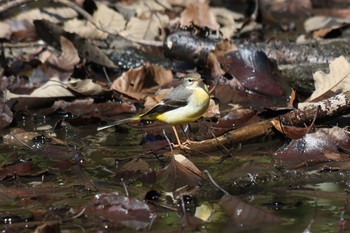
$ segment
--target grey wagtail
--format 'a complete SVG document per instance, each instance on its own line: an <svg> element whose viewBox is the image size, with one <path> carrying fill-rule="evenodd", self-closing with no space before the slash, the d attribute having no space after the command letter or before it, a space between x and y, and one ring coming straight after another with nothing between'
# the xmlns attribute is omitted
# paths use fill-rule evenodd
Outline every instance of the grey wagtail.
<svg viewBox="0 0 350 233"><path fill-rule="evenodd" d="M172 125L177 141L180 147L182 147L175 126L185 124L199 119L205 112L209 106L210 96L206 85L202 81L201 76L197 73L189 73L183 80L183 82L168 94L164 99L149 110L144 113L128 118L116 121L109 125L97 128L98 131L118 125L129 122L143 120L157 120Z"/></svg>

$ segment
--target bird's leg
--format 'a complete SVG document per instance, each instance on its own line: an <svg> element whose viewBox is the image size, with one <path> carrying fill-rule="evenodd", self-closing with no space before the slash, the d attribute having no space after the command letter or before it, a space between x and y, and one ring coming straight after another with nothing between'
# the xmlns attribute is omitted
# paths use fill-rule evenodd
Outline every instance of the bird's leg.
<svg viewBox="0 0 350 233"><path fill-rule="evenodd" d="M175 126L172 126L172 128L174 132L178 145L181 145L181 141L180 140Z"/></svg>
<svg viewBox="0 0 350 233"><path fill-rule="evenodd" d="M180 140L175 126L172 126L172 128L174 132L175 136L177 140L178 146L182 149L190 149L188 148L184 145L182 144Z"/></svg>
<svg viewBox="0 0 350 233"><path fill-rule="evenodd" d="M182 144L188 144L188 145L192 143L194 143L194 141L190 140L190 139L186 133L183 127L183 125L180 125L181 128L186 138L186 141ZM189 123L188 126L189 127L190 127Z"/></svg>

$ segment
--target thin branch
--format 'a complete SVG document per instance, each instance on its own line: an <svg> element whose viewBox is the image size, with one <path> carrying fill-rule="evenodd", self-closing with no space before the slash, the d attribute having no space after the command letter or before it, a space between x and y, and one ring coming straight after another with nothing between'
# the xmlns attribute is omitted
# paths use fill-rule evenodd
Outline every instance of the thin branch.
<svg viewBox="0 0 350 233"><path fill-rule="evenodd" d="M40 41L36 42L26 42L10 43L2 43L2 47L5 48L22 48L39 47L44 46L44 43Z"/></svg>
<svg viewBox="0 0 350 233"><path fill-rule="evenodd" d="M32 150L34 149L27 144L16 137L17 136L12 133L12 132L8 134L10 135L10 136L17 141L26 147L30 150Z"/></svg>
<svg viewBox="0 0 350 233"><path fill-rule="evenodd" d="M208 170L205 170L202 172L206 173L212 183L215 187L221 191L226 195L230 195L229 192L228 192L216 183L216 182L212 177Z"/></svg>

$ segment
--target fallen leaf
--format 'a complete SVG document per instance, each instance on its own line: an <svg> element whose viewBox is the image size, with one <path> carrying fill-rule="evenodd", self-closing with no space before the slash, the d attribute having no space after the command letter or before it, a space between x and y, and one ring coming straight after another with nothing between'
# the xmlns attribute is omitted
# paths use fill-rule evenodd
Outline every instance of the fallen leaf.
<svg viewBox="0 0 350 233"><path fill-rule="evenodd" d="M264 52L254 50L246 49L239 49L241 50L226 53L223 57L217 57L224 70L233 77L237 79L242 85L245 89L258 93L269 96L283 97L289 90L286 83L281 78L276 71L278 67L268 58Z"/></svg>
<svg viewBox="0 0 350 233"><path fill-rule="evenodd" d="M60 107L68 107L77 103L68 103L64 101L60 101L59 99L71 100L76 98L76 96L83 95L93 96L100 95L107 93L101 85L95 83L90 79L81 80L79 79L71 79L66 82L60 81L58 77L54 77L28 95L24 94L16 94L12 93L7 90L4 93L4 99L12 103L12 108L15 112L23 110L27 111L31 111L35 110L43 114L49 114L55 111ZM86 109L82 112L86 112L90 111L92 114L96 110L91 102L87 101L91 107L91 108ZM124 110L120 109L121 113Z"/></svg>
<svg viewBox="0 0 350 233"><path fill-rule="evenodd" d="M106 194L97 194L93 200L88 210L87 211L91 217L94 221L99 219L103 222L100 223L106 224L105 220L109 222L107 224L114 226L116 225L125 226L131 228L135 230L139 230L147 228L152 223L156 216L155 214L151 212L149 206L145 203L134 198L131 198L121 195L117 192Z"/></svg>
<svg viewBox="0 0 350 233"><path fill-rule="evenodd" d="M43 20L35 20L34 23L38 36L47 43L52 46L58 50L61 50L60 44L59 40L60 36L64 36L73 43L78 52L80 57L87 60L87 61L102 65L111 68L118 68L118 66L106 55L104 51L97 46L91 41L87 39L81 37L73 33L69 33L64 30L59 26L51 22Z"/></svg>
<svg viewBox="0 0 350 233"><path fill-rule="evenodd" d="M248 109L232 109L226 114L218 119L218 120L215 124L211 124L210 126L213 133L217 136L221 135L226 132L230 130L239 128L244 126L245 125L251 124L260 120L260 118L256 115L256 111Z"/></svg>
<svg viewBox="0 0 350 233"><path fill-rule="evenodd" d="M120 34L127 38L130 37L135 39L154 40L159 40L163 41L165 36L165 33L163 33L163 29L168 26L169 20L169 19L167 15L161 14L157 12L149 18L145 19L142 19L134 17L129 20L124 31L120 32Z"/></svg>
<svg viewBox="0 0 350 233"><path fill-rule="evenodd" d="M74 70L75 65L79 64L80 58L77 50L75 47L72 42L71 42L67 39L61 35L60 40L60 41L62 52L59 57L52 55L48 58L46 62L48 63L48 65L43 67L43 70L48 77L58 76L58 77L62 78L66 78L70 77Z"/></svg>
<svg viewBox="0 0 350 233"><path fill-rule="evenodd" d="M62 8L54 7L40 7L42 8L29 9L22 11L16 16L11 18L4 21L0 24L1 33L0 34L0 38L5 38L10 36L14 39L18 41L27 41L33 37L34 37L33 32L35 31L33 25L33 20L44 20L42 19L48 20L51 22L58 23L60 18L71 18L77 16L77 13L73 9L66 7L60 7ZM22 32L25 36L19 34L17 33Z"/></svg>
<svg viewBox="0 0 350 233"><path fill-rule="evenodd" d="M71 18L77 16L77 12L72 9L68 7L59 7L61 8L53 7L49 7L45 8L36 8L28 11L24 11L20 14L15 17L15 19L19 21L21 20L25 20L30 22L31 24L35 20L43 19L46 20L57 23L59 22L59 18Z"/></svg>
<svg viewBox="0 0 350 233"><path fill-rule="evenodd" d="M4 39L8 39L6 40L10 39L11 35L12 32L9 24L2 22L0 22L0 38Z"/></svg>
<svg viewBox="0 0 350 233"><path fill-rule="evenodd" d="M345 130L338 127L333 127L330 129L319 129L314 133L310 133L306 135L299 139L293 140L286 146L280 149L274 153L274 158L278 161L282 162L289 167L296 167L327 162L333 160L337 161L345 159L349 159L347 154L342 148L350 148L349 141L350 143L349 136L345 131Z"/></svg>
<svg viewBox="0 0 350 233"><path fill-rule="evenodd" d="M29 95L21 95L12 93L8 91L5 92L5 99L8 100L15 98L22 98L31 97L40 98L61 97L72 97L75 95L70 91L68 90L65 84L56 77L53 77L43 85L36 89Z"/></svg>
<svg viewBox="0 0 350 233"><path fill-rule="evenodd" d="M285 125L279 120L281 119L275 119L271 121L272 124L276 129L287 137L291 139L297 139L301 138L310 131L310 127L298 127Z"/></svg>
<svg viewBox="0 0 350 233"><path fill-rule="evenodd" d="M15 176L37 176L41 175L47 171L40 168L36 165L31 162L20 162L22 163L18 163L0 168L0 180L4 180L4 179Z"/></svg>
<svg viewBox="0 0 350 233"><path fill-rule="evenodd" d="M116 173L116 177L118 178L131 179L136 179L140 181L144 184L147 184L154 183L156 179L156 175L152 168L149 165L145 160L138 158L134 158L126 163L119 166L118 167Z"/></svg>
<svg viewBox="0 0 350 233"><path fill-rule="evenodd" d="M66 85L70 90L80 94L83 95L88 96L101 95L107 92L102 86L96 83L91 79L83 79L70 78L67 83Z"/></svg>
<svg viewBox="0 0 350 233"><path fill-rule="evenodd" d="M265 210L252 205L242 200L241 198L230 195L225 195L220 199L219 204L230 218L234 221L235 225L241 227L260 227L264 225L268 225L275 224L283 222L283 219Z"/></svg>
<svg viewBox="0 0 350 233"><path fill-rule="evenodd" d="M96 24L102 28L107 30L111 30L119 32L125 28L126 21L122 15L116 11L110 8L104 4L97 4L97 10L93 13L92 17ZM69 32L75 33L84 38L93 39L105 39L108 37L108 33L100 30L96 28L96 27L86 20L77 19L73 19L66 22L64 26L64 29Z"/></svg>
<svg viewBox="0 0 350 233"><path fill-rule="evenodd" d="M142 17L148 16L152 14L152 12L164 12L167 10L172 10L172 8L170 4L169 4L167 0L149 0L147 1L135 1L134 4L130 5L130 8L134 9L136 13L137 16Z"/></svg>
<svg viewBox="0 0 350 233"><path fill-rule="evenodd" d="M328 97L328 95L333 94L337 94L345 92L350 90L350 65L344 56L340 56L332 61L329 66L330 73L326 74L322 71L318 71L312 75L315 82L315 90L312 94L307 101L318 101Z"/></svg>
<svg viewBox="0 0 350 233"><path fill-rule="evenodd" d="M173 80L172 71L150 64L146 64L140 67L135 68L123 73L122 76L116 79L111 86L111 88L119 92L129 96L135 99L140 100L144 99L144 98L157 88L166 84Z"/></svg>
<svg viewBox="0 0 350 233"><path fill-rule="evenodd" d="M21 198L31 198L43 196L58 195L59 195L63 193L72 192L74 188L70 188L50 185L51 184L46 184L44 183L43 185L34 187L2 187L0 191L1 195L2 196L11 197L12 199Z"/></svg>
<svg viewBox="0 0 350 233"><path fill-rule="evenodd" d="M203 27L207 27L213 30L217 30L221 27L220 26L216 20L215 16L211 10L211 9L208 4L209 3L192 3L187 6L181 14L180 20L180 24L183 28L185 26L189 26L193 23L198 26Z"/></svg>
<svg viewBox="0 0 350 233"><path fill-rule="evenodd" d="M78 99L71 101L58 100L54 102L54 103L50 108L46 109L41 109L40 113L41 112L45 112L46 114L54 112L58 109L62 109L63 111L68 112L78 117L79 116L87 118L90 117L98 117L100 118L113 116L117 115L121 113L136 113L136 108L133 104L125 103L114 102L94 103L94 99L90 98L85 98L83 99Z"/></svg>
<svg viewBox="0 0 350 233"><path fill-rule="evenodd" d="M208 171L205 171L209 177L214 186L223 192L224 194L219 201L219 205L233 221L234 227L238 227L242 229L253 228L259 228L259 229L263 226L269 226L272 224L282 223L284 219L271 213L261 208L255 206L245 201L238 197L230 195L227 191L220 187L213 179Z"/></svg>
<svg viewBox="0 0 350 233"><path fill-rule="evenodd" d="M215 211L209 204L203 203L201 205L196 208L195 212L195 216L205 222L209 221L212 215L213 215Z"/></svg>
<svg viewBox="0 0 350 233"><path fill-rule="evenodd" d="M243 21L239 22L240 19L241 21L244 17L244 15L232 11L226 8L218 7L211 7L211 11L215 16L218 24L220 24L220 32L223 34L223 38L229 39L233 36L234 36L237 31L243 26Z"/></svg>
<svg viewBox="0 0 350 233"><path fill-rule="evenodd" d="M314 37L323 37L327 35L330 32L336 29L338 29L349 25L350 24L350 20L332 17L320 16L313 16L305 21L304 23L304 27L306 32L312 32L312 33Z"/></svg>
<svg viewBox="0 0 350 233"><path fill-rule="evenodd" d="M72 164L72 166L69 166L67 170L65 172L62 168L61 171L64 176L67 181L69 180L73 180L69 182L71 182L71 185L77 185L82 186L88 191L97 191L97 189L90 176L81 164Z"/></svg>
<svg viewBox="0 0 350 233"><path fill-rule="evenodd" d="M187 186L192 187L201 185L204 180L202 172L188 159L184 156L180 154L176 154L172 156L170 164L163 169L159 171L158 178L166 190L174 191L180 187Z"/></svg>

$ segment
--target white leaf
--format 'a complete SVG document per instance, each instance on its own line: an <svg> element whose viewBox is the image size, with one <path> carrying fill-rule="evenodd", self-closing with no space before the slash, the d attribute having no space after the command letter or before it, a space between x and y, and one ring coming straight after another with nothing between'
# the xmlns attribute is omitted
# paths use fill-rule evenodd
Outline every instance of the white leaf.
<svg viewBox="0 0 350 233"><path fill-rule="evenodd" d="M329 64L330 72L327 74L321 71L317 71L313 76L315 83L315 90L307 101L320 100L327 92L342 93L350 90L350 65L345 58L342 56L335 59Z"/></svg>

